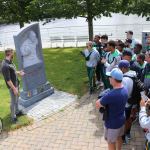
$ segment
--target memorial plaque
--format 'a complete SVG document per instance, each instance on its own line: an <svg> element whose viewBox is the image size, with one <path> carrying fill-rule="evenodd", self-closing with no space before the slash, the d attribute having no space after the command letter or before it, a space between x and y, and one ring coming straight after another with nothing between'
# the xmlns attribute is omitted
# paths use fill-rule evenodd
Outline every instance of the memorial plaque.
<svg viewBox="0 0 150 150"><path fill-rule="evenodd" d="M23 89L20 94L19 103L25 107L27 107L40 100L52 94L54 91L53 87L51 87L50 83L47 81L45 73L45 69L43 57L42 52L42 48L40 32L38 23L35 23L23 28L15 35L14 34L14 39L16 50L17 57L19 66L19 70L24 70L25 74L22 79L23 85Z"/></svg>

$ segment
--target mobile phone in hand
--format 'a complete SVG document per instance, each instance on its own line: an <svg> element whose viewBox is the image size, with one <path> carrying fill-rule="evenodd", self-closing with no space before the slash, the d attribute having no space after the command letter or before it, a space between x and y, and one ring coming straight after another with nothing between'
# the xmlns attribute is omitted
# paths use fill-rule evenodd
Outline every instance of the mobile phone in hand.
<svg viewBox="0 0 150 150"><path fill-rule="evenodd" d="M141 93L140 91L141 97L144 101L148 101L149 98L146 96L144 91L142 91Z"/></svg>

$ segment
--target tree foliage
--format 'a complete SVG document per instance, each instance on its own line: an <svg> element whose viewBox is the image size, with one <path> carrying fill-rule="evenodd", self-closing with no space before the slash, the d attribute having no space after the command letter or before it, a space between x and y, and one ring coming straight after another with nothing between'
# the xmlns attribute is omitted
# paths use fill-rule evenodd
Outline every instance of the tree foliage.
<svg viewBox="0 0 150 150"><path fill-rule="evenodd" d="M41 7L40 8L42 11L42 16L39 17L44 18L50 17L50 18L54 17L55 18L59 18L63 17L66 18L70 18L82 17L86 18L87 22L88 22L89 34L89 39L92 40L93 38L93 19L96 19L96 17L109 16L111 16L111 12L116 13L120 11L119 7L120 8L122 0L56 0L55 2L52 0L42 0L44 1L39 0L35 0L34 2L34 6L36 3L36 5L42 3ZM55 7L52 7L53 6Z"/></svg>
<svg viewBox="0 0 150 150"><path fill-rule="evenodd" d="M123 8L121 12L125 14L126 15L132 14L136 14L136 15L144 17L144 16L149 17L150 15L150 0L123 0L122 4L122 8Z"/></svg>
<svg viewBox="0 0 150 150"><path fill-rule="evenodd" d="M20 25L20 27L23 27L24 23L24 22L28 22L29 20L28 12L27 11L26 7L30 4L31 0L0 0L0 6L1 8L0 13L0 17L4 20L5 20L6 23L14 23L18 22Z"/></svg>
<svg viewBox="0 0 150 150"><path fill-rule="evenodd" d="M93 36L93 19L95 19L98 17L107 16L111 16L111 13L117 13L121 12L126 15L133 14L135 14L149 17L150 15L150 0L0 0L0 22L13 23L19 22L21 28L23 26L25 22L44 20L48 23L51 19L60 18L71 18L82 17L86 18L87 22L88 22L89 34L89 39L92 40Z"/></svg>

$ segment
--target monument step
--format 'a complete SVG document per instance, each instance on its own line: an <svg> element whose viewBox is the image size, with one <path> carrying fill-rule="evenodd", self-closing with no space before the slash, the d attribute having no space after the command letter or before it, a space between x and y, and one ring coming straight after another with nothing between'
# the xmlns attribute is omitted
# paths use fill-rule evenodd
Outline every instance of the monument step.
<svg viewBox="0 0 150 150"><path fill-rule="evenodd" d="M24 112L23 113L32 118L36 121L38 121L44 119L53 114L61 110L65 107L69 105L77 99L77 97L78 96L74 95L64 92L56 90L55 90L54 94L53 94L50 96L46 98L45 98L38 102L28 107L26 107L26 108L21 105L19 105L20 109Z"/></svg>

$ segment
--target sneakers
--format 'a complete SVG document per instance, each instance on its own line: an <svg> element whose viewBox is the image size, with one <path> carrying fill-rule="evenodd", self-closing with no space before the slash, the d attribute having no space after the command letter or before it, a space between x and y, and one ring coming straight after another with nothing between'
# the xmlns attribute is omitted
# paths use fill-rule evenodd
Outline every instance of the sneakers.
<svg viewBox="0 0 150 150"><path fill-rule="evenodd" d="M124 140L123 138L123 145L125 145L129 143L129 141L126 135Z"/></svg>
<svg viewBox="0 0 150 150"><path fill-rule="evenodd" d="M24 115L22 111L19 111L16 115L16 116L20 116Z"/></svg>
<svg viewBox="0 0 150 150"><path fill-rule="evenodd" d="M131 138L131 134L129 133L130 134L126 134L127 139L130 140Z"/></svg>

